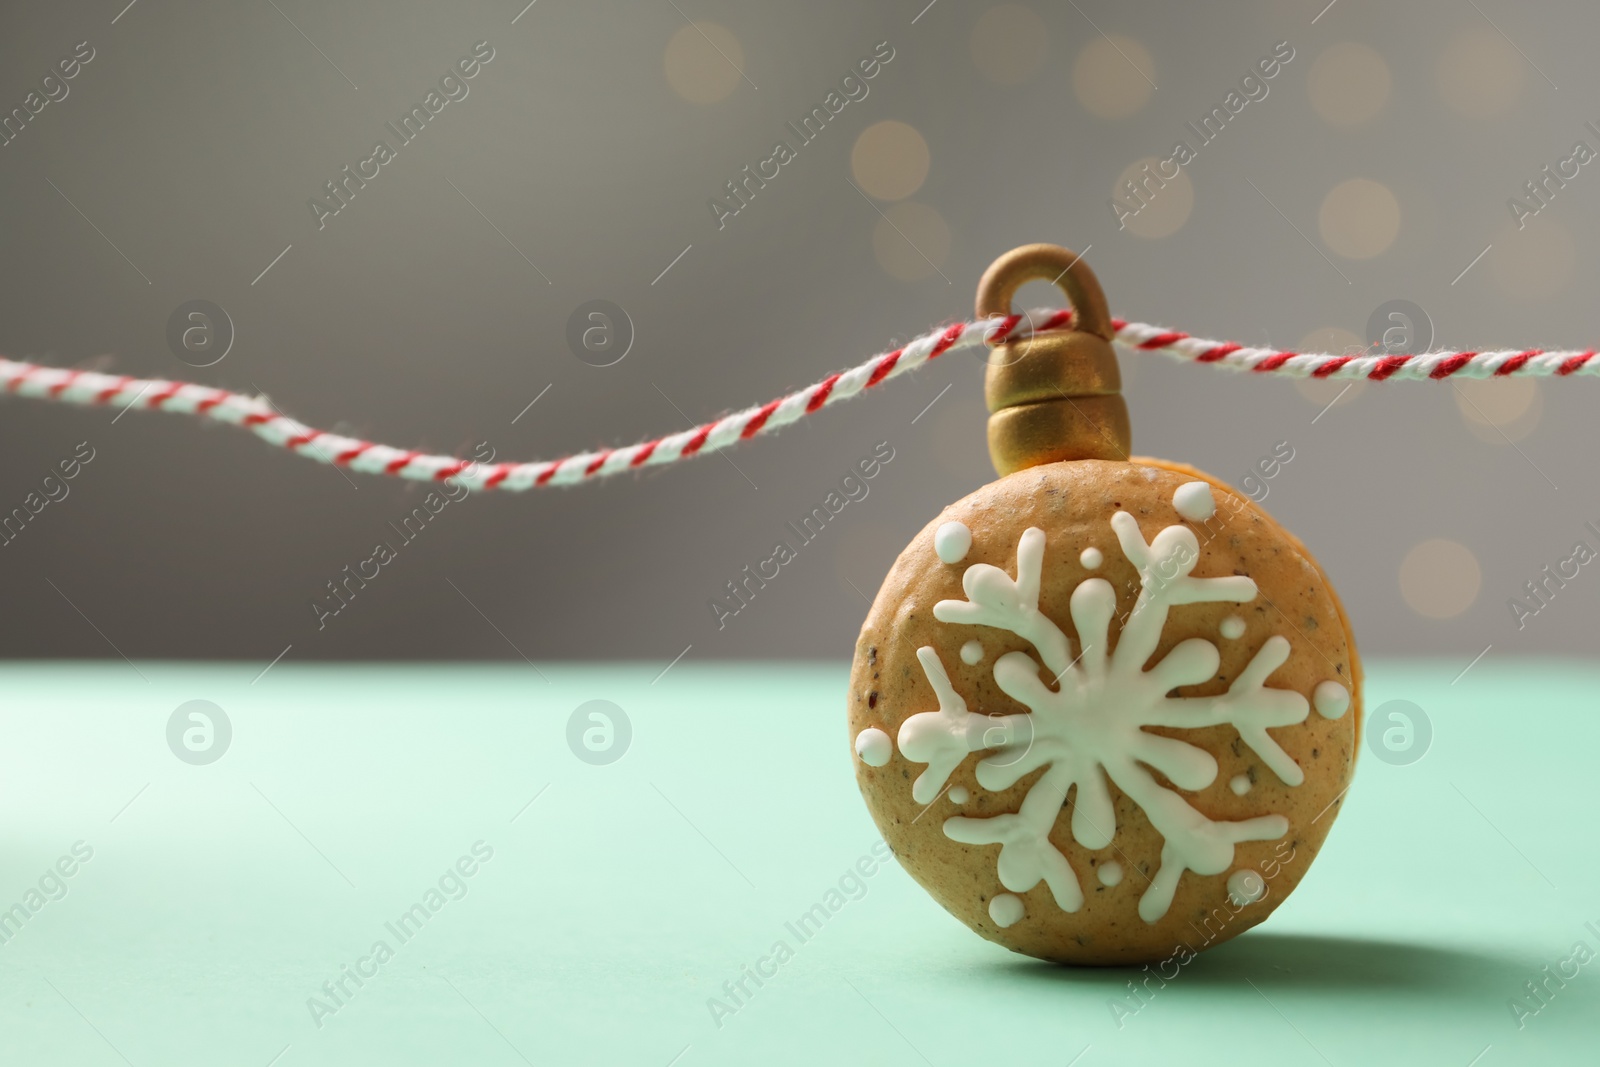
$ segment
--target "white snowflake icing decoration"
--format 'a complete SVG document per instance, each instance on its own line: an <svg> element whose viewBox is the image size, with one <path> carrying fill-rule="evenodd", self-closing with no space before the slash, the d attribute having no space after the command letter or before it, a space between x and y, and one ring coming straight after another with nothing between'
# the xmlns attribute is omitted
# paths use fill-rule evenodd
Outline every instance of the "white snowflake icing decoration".
<svg viewBox="0 0 1600 1067"><path fill-rule="evenodd" d="M1029 714L994 716L969 712L933 646L918 648L917 656L939 700L939 710L909 716L897 734L903 756L928 768L913 782L913 799L926 805L937 799L952 771L972 752L993 750L975 766L979 785L1002 792L1041 767L1045 772L1029 789L1018 812L983 818L955 816L943 822L945 836L971 845L1000 844L997 874L1006 890L1023 893L1044 880L1060 908L1075 913L1085 900L1079 881L1065 856L1048 840L1050 831L1075 786L1070 833L1081 846L1095 851L1111 845L1117 827L1107 777L1140 807L1163 838L1159 867L1139 901L1140 918L1151 924L1167 913L1184 870L1211 877L1229 869L1237 842L1279 839L1289 830L1288 819L1276 814L1235 821L1213 821L1150 773L1157 770L1178 789L1196 792L1214 783L1219 769L1213 755L1183 740L1145 732L1145 727L1200 728L1226 723L1290 787L1303 783L1303 770L1267 733L1268 728L1298 724L1308 717L1309 702L1296 691L1264 687L1265 679L1289 658L1290 642L1280 634L1268 638L1225 693L1205 697L1169 697L1173 689L1213 679L1221 660L1215 644L1203 638L1185 639L1147 670L1173 604L1252 601L1258 589L1249 577L1194 578L1200 548L1194 532L1182 525L1167 526L1147 544L1133 515L1118 511L1109 522L1122 552L1140 575L1140 593L1109 656L1109 628L1116 611L1116 591L1104 578L1088 577L1074 588L1069 605L1080 648L1038 607L1046 537L1038 527L1025 530L1018 545L1016 579L988 563L971 565L962 576L966 600L941 600L932 611L940 622L990 626L1016 634L1032 645L1039 659L1017 650L999 657L992 670L999 689L1029 709Z"/></svg>

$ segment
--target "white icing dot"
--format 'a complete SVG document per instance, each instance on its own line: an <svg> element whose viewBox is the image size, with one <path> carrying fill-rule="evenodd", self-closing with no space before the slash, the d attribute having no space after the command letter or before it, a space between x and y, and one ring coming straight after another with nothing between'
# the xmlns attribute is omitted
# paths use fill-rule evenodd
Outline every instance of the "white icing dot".
<svg viewBox="0 0 1600 1067"><path fill-rule="evenodd" d="M1234 871L1228 878L1226 885L1230 898L1235 906L1242 907L1260 900L1266 895L1266 883L1260 872L1246 868Z"/></svg>
<svg viewBox="0 0 1600 1067"><path fill-rule="evenodd" d="M1080 561L1083 567L1090 570L1098 569L1103 563L1103 553L1097 547L1090 547L1084 549L1080 555Z"/></svg>
<svg viewBox="0 0 1600 1067"><path fill-rule="evenodd" d="M1012 925L1024 918L1025 910L1022 900L1013 894L999 894L992 898L989 905L989 913L993 921L1003 929Z"/></svg>
<svg viewBox="0 0 1600 1067"><path fill-rule="evenodd" d="M1173 503L1176 510L1185 519L1198 522L1211 518L1215 513L1215 504L1210 484L1202 481L1192 481L1182 485L1174 492Z"/></svg>
<svg viewBox="0 0 1600 1067"><path fill-rule="evenodd" d="M1231 778L1229 785L1234 794L1242 796L1249 792L1252 786L1251 781L1247 775L1241 774Z"/></svg>
<svg viewBox="0 0 1600 1067"><path fill-rule="evenodd" d="M951 801L956 804L965 804L969 799L969 792L965 787L957 785L951 788L948 792L948 796Z"/></svg>
<svg viewBox="0 0 1600 1067"><path fill-rule="evenodd" d="M1097 872L1099 880L1103 885L1110 887L1119 884L1123 877L1123 869L1119 862L1112 860L1099 865Z"/></svg>
<svg viewBox="0 0 1600 1067"><path fill-rule="evenodd" d="M960 650L960 656L964 663L972 665L979 663L983 656L983 648L980 640L974 639L965 643Z"/></svg>
<svg viewBox="0 0 1600 1067"><path fill-rule="evenodd" d="M1236 615L1230 615L1220 623L1220 632L1223 637L1230 640L1236 640L1245 634L1246 626L1244 619Z"/></svg>
<svg viewBox="0 0 1600 1067"><path fill-rule="evenodd" d="M1313 691L1313 705L1319 714L1328 719L1337 719L1343 716L1350 706L1350 694L1347 688L1339 682L1327 680L1318 684Z"/></svg>
<svg viewBox="0 0 1600 1067"><path fill-rule="evenodd" d="M947 564L957 563L965 557L972 544L972 533L966 525L958 521L942 523L935 533L934 540L936 553L941 561Z"/></svg>
<svg viewBox="0 0 1600 1067"><path fill-rule="evenodd" d="M856 752L863 762L870 766L879 767L886 765L891 757L893 745L890 738L884 731L872 726L859 732L854 744Z"/></svg>

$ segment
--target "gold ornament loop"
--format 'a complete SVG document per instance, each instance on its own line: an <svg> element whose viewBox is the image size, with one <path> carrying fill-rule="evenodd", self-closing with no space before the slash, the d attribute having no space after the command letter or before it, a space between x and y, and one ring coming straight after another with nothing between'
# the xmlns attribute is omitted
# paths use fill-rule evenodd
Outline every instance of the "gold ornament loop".
<svg viewBox="0 0 1600 1067"><path fill-rule="evenodd" d="M976 313L981 318L1010 315L1013 296L1024 283L1036 280L1047 280L1061 288L1075 312L1074 329L1093 334L1109 342L1114 334L1106 299L1096 276L1078 254L1060 246L1041 243L1017 247L998 258L986 269L979 282L976 298Z"/></svg>

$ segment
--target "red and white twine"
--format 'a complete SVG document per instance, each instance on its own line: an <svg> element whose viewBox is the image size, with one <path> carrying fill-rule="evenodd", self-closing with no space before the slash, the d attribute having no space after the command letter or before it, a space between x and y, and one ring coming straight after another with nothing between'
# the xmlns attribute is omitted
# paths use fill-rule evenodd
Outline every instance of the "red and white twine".
<svg viewBox="0 0 1600 1067"><path fill-rule="evenodd" d="M247 428L269 443L314 460L360 472L427 481L454 479L472 490L516 491L585 482L713 452L780 428L912 370L948 352L1062 328L1072 321L1070 309L952 324L769 403L739 411L679 433L618 448L580 453L549 461L479 463L450 456L416 452L318 430L281 413L269 400L196 384L49 367L0 359L0 383L11 394L67 403L176 412ZM1339 355L1290 352L1208 340L1146 324L1112 319L1116 343L1130 351L1163 353L1181 361L1294 378L1392 380L1600 375L1596 351L1519 350L1468 352L1442 351L1411 355Z"/></svg>

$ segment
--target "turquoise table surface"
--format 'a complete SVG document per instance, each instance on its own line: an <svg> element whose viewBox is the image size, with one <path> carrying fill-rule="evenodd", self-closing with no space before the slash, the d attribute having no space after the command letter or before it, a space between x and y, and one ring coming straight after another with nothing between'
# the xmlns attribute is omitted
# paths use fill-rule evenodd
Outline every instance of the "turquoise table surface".
<svg viewBox="0 0 1600 1067"><path fill-rule="evenodd" d="M1367 711L1399 698L1421 707L1432 729L1399 763L1379 760L1367 745L1336 826L1302 887L1260 928L1205 954L1142 1001L1128 993L1134 970L1068 970L1017 957L967 932L891 862L857 883L845 876L878 840L854 782L843 711L846 665L655 664L318 666L166 663L12 664L1 667L0 826L0 1064L108 1065L715 1064L1261 1064L1580 1064L1600 1059L1600 896L1595 819L1600 809L1600 668L1577 663L1500 661L1489 656L1452 684L1465 662L1370 663ZM612 701L628 718L614 719L607 764L580 760L568 740L573 712L590 700ZM791 953L730 1012L708 1008L781 940ZM804 941L787 926L842 885L838 909ZM211 734L175 709L194 699L221 707ZM606 748L604 723L584 720L590 746Z"/></svg>

